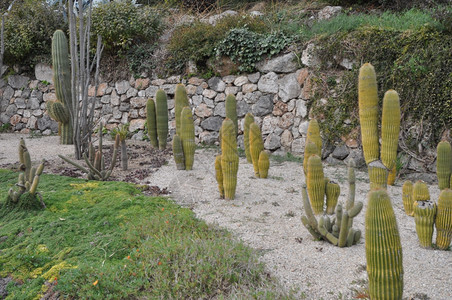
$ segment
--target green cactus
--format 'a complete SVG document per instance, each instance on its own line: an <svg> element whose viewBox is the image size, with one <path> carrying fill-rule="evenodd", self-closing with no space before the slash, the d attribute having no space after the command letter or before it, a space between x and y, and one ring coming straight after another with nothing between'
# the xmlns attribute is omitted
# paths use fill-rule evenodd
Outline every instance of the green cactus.
<svg viewBox="0 0 452 300"><path fill-rule="evenodd" d="M46 105L49 115L59 123L60 144L73 144L73 120L75 113L75 108L73 104L71 85L71 68L69 59L68 42L63 30L56 30L53 36L52 43L52 61L54 73L53 79L56 93L57 101L48 101Z"/></svg>
<svg viewBox="0 0 452 300"><path fill-rule="evenodd" d="M159 149L165 149L167 144L168 128L168 115L167 96L163 89L159 89L156 94L155 99L156 122L157 130L157 135L158 139Z"/></svg>
<svg viewBox="0 0 452 300"><path fill-rule="evenodd" d="M309 195L310 201L314 214L319 214L323 213L324 200L325 194L325 183L323 169L321 160L318 155L313 155L308 159L307 174L307 179L306 179L308 195Z"/></svg>
<svg viewBox="0 0 452 300"><path fill-rule="evenodd" d="M337 204L340 193L340 187L337 183L330 181L329 180L326 184L326 213L330 215L334 214L335 209Z"/></svg>
<svg viewBox="0 0 452 300"><path fill-rule="evenodd" d="M309 142L313 142L316 146L317 152L316 154L320 157L321 157L322 146L322 142L320 134L320 128L318 123L316 119L310 119L307 131L306 144L308 146Z"/></svg>
<svg viewBox="0 0 452 300"><path fill-rule="evenodd" d="M439 189L442 190L447 188L451 188L450 183L452 179L451 175L452 169L452 149L450 143L447 141L441 141L437 147L437 160L436 164L437 168L437 174Z"/></svg>
<svg viewBox="0 0 452 300"><path fill-rule="evenodd" d="M452 239L452 190L447 188L441 191L438 202L437 209L437 213L436 220L435 224L437 233L436 240L436 244L440 250L444 250L448 249Z"/></svg>
<svg viewBox="0 0 452 300"><path fill-rule="evenodd" d="M238 127L237 108L237 102L235 96L232 94L228 94L225 100L225 103L226 117L232 120L234 122L236 137L238 133Z"/></svg>
<svg viewBox="0 0 452 300"><path fill-rule="evenodd" d="M246 158L248 163L252 163L252 160L250 152L250 141L249 136L250 126L254 121L254 117L251 113L247 113L245 116L244 123L244 140L245 152Z"/></svg>
<svg viewBox="0 0 452 300"><path fill-rule="evenodd" d="M180 131L181 121L180 116L183 108L187 106L189 106L189 102L185 86L182 84L178 84L177 86L176 84L175 95L175 110L176 130L176 134L180 135Z"/></svg>
<svg viewBox="0 0 452 300"><path fill-rule="evenodd" d="M309 157L313 155L318 155L318 148L315 143L311 141L307 141L305 147L303 163L303 170L306 177L307 171L307 165Z"/></svg>
<svg viewBox="0 0 452 300"><path fill-rule="evenodd" d="M437 208L435 203L429 199L425 201L414 201L414 217L416 226L416 230L419 240L421 247L427 248L431 247Z"/></svg>
<svg viewBox="0 0 452 300"><path fill-rule="evenodd" d="M384 166L390 171L395 165L397 154L398 141L400 129L400 120L401 118L399 97L396 91L392 90L388 90L385 94L383 100L382 118L381 125L381 160Z"/></svg>
<svg viewBox="0 0 452 300"><path fill-rule="evenodd" d="M269 160L269 156L267 152L264 150L260 153L258 161L259 173L260 178L267 178L268 176L268 172L270 164Z"/></svg>
<svg viewBox="0 0 452 300"><path fill-rule="evenodd" d="M224 199L224 192L223 177L223 173L221 163L221 159L222 155L217 155L215 161L215 169L216 179L217 181L220 194L220 198Z"/></svg>
<svg viewBox="0 0 452 300"><path fill-rule="evenodd" d="M425 182L418 180L413 186L413 192L412 199L413 203L416 201L425 201L430 200L430 195L427 184Z"/></svg>
<svg viewBox="0 0 452 300"><path fill-rule="evenodd" d="M413 186L412 181L408 180L406 181L405 181L402 187L402 197L404 209L406 214L412 217L414 213L413 208Z"/></svg>
<svg viewBox="0 0 452 300"><path fill-rule="evenodd" d="M361 130L362 145L366 164L368 164L380 158L379 147L378 120L379 113L376 74L373 66L369 63L365 63L360 69L359 73L358 88L359 110L359 114Z"/></svg>
<svg viewBox="0 0 452 300"><path fill-rule="evenodd" d="M185 162L182 141L178 134L175 134L173 138L173 142L172 146L174 159L178 170L185 170Z"/></svg>
<svg viewBox="0 0 452 300"><path fill-rule="evenodd" d="M181 114L181 120L180 137L181 139L185 162L185 170L192 170L194 162L194 157L196 145L195 142L195 135L193 117L191 109L187 106L182 109Z"/></svg>
<svg viewBox="0 0 452 300"><path fill-rule="evenodd" d="M222 151L221 158L221 167L223 176L223 180L224 192L225 199L232 200L235 198L235 194L237 182L237 175L238 171L239 161L235 131L234 122L227 117L223 122L221 129L222 134L221 147Z"/></svg>
<svg viewBox="0 0 452 300"><path fill-rule="evenodd" d="M389 171L387 181L387 185L394 186L397 175L397 169L395 165L394 165L392 169Z"/></svg>
<svg viewBox="0 0 452 300"><path fill-rule="evenodd" d="M40 177L43 171L45 160L43 160L37 168L32 166L30 154L25 144L25 141L21 138L18 149L20 165L19 169L22 171L19 175L17 185L18 189L11 188L8 193L4 207L11 209L15 208L26 209L34 209L45 208L45 205L40 194L37 191L37 187L39 183Z"/></svg>
<svg viewBox="0 0 452 300"><path fill-rule="evenodd" d="M155 101L151 98L147 100L146 107L146 112L147 130L151 145L154 148L158 148L157 129L156 116L155 105Z"/></svg>
<svg viewBox="0 0 452 300"><path fill-rule="evenodd" d="M259 178L259 176L260 178L258 160L259 162L259 156L262 150L264 150L262 135L258 125L257 124L253 122L250 126L249 138L250 144L250 154L251 156L254 169L255 176Z"/></svg>
<svg viewBox="0 0 452 300"><path fill-rule="evenodd" d="M367 270L369 281L369 291L370 299L402 299L403 291L403 269L402 250L399 233L396 220L389 196L384 189L370 191L368 198L368 203L365 221L365 243L367 266Z"/></svg>
<svg viewBox="0 0 452 300"><path fill-rule="evenodd" d="M371 162L368 166L368 171L369 175L370 187L371 190L376 189L382 188L386 189L387 187L388 169L384 166L380 160L379 160Z"/></svg>

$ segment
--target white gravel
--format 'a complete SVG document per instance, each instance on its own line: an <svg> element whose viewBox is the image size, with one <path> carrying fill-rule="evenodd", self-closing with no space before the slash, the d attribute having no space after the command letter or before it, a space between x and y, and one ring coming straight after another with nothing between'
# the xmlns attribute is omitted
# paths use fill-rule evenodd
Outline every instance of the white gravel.
<svg viewBox="0 0 452 300"><path fill-rule="evenodd" d="M170 160L168 165L163 166L148 178L152 185L158 185L161 189L166 187L173 193L169 196L183 206L190 207L200 219L227 229L250 246L258 250L269 271L285 286L297 290L301 299L352 299L356 289L361 292L367 280L364 236L357 245L347 248L339 248L325 242L315 241L301 223L300 218L302 214L301 185L305 180L301 164L293 162L276 163L272 161L268 179L255 179L252 165L247 163L245 159L240 159L236 200L220 200L214 173L214 160L217 153L212 148L196 151L194 170L190 171L177 170L174 161ZM396 186L388 188L393 204L398 223L403 249L404 277L404 298L441 300L452 299L452 251L426 250L419 246L415 230L414 219L404 214L401 192L401 181ZM59 146L57 136L25 140L34 160L56 158L58 154L73 154L73 146ZM364 232L364 221L366 206L366 195L369 188L367 172L356 171L356 201L364 201L364 210L355 218L354 227ZM17 147L19 135L0 134L0 165L17 161ZM348 192L347 171L345 166L334 167L323 165L326 176L340 184L341 190L340 201L345 202ZM437 201L439 193L438 187L433 185L429 187L431 199Z"/></svg>

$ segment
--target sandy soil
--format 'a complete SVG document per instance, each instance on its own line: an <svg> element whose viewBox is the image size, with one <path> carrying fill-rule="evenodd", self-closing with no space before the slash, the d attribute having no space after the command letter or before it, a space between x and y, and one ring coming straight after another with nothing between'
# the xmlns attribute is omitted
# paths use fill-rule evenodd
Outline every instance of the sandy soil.
<svg viewBox="0 0 452 300"><path fill-rule="evenodd" d="M178 171L173 160L169 159L167 165L161 165L141 181L146 184L169 190L174 201L193 210L199 218L227 229L250 246L258 250L270 273L280 280L284 286L297 290L300 298L311 299L351 299L366 286L367 277L364 238L356 245L349 248L340 248L321 241L315 241L301 223L300 218L302 214L301 185L305 180L301 164L295 162L271 163L268 179L255 179L252 166L243 157L240 161L236 199L231 201L220 199L214 174L214 160L217 153L215 149L203 149L196 152L194 171ZM402 241L404 269L404 299L451 299L452 289L450 284L452 277L452 251L442 251L430 249L422 249L418 244L413 218L406 215L403 209L401 191L401 182L387 189L392 199ZM73 150L72 146L58 146L58 137L44 137L36 139L26 139L27 146L36 160L46 156L55 166L62 163L57 154L71 154ZM366 197L369 186L367 172L356 171L356 201L364 202L364 210L355 218L354 227L364 232L364 221L366 206ZM17 161L16 147L19 135L0 134L0 165ZM341 190L339 201L345 202L348 194L347 171L345 166L334 167L323 165L326 176L340 184ZM432 200L438 200L439 191L435 184L429 187ZM139 164L135 163L132 168L139 168ZM139 155L136 160L142 159Z"/></svg>

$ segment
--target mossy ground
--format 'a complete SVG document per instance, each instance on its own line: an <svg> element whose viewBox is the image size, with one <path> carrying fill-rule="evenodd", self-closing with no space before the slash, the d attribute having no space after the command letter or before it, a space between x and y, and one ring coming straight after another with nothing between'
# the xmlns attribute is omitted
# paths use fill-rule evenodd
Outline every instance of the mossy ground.
<svg viewBox="0 0 452 300"><path fill-rule="evenodd" d="M265 276L264 268L251 250L233 239L227 232L210 227L195 218L190 210L179 207L165 198L144 196L134 185L120 182L98 182L44 174L41 179L39 189L47 206L46 210L5 210L0 213L0 277L12 276L13 280L8 285L8 299L36 299L41 297L50 286L55 291L60 291L60 296L97 299L150 297L148 298L210 298L214 296L229 298L232 290L236 296L241 293L251 297L285 297L280 288ZM0 169L0 199L5 199L9 188L16 183L17 173Z"/></svg>

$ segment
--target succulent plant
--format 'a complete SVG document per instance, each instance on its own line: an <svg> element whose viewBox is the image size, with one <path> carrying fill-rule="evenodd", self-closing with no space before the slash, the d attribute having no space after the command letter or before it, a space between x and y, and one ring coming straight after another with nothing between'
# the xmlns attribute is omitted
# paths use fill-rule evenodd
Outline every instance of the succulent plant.
<svg viewBox="0 0 452 300"><path fill-rule="evenodd" d="M268 176L268 172L270 164L269 160L269 156L267 152L264 150L260 152L258 163L259 170L259 174L260 178L267 178Z"/></svg>
<svg viewBox="0 0 452 300"><path fill-rule="evenodd" d="M452 190L447 188L441 191L438 202L437 209L437 213L436 220L435 224L437 233L436 240L436 244L440 250L444 250L448 249L452 239Z"/></svg>
<svg viewBox="0 0 452 300"><path fill-rule="evenodd" d="M238 127L237 108L237 102L235 96L232 94L228 94L226 97L225 102L226 118L228 118L232 120L234 122L236 137L238 133Z"/></svg>
<svg viewBox="0 0 452 300"><path fill-rule="evenodd" d="M224 192L223 177L223 173L221 165L221 155L217 155L215 161L215 169L216 179L217 181L220 194L220 198L224 198Z"/></svg>
<svg viewBox="0 0 452 300"><path fill-rule="evenodd" d="M258 162L259 160L259 156L262 150L264 150L263 141L261 133L259 126L255 123L253 122L250 126L249 140L250 142L250 153L252 160L254 171L256 177L260 177L259 172L259 166Z"/></svg>
<svg viewBox="0 0 452 300"><path fill-rule="evenodd" d="M304 157L303 162L303 169L305 176L307 173L307 165L309 157L313 155L318 155L318 149L315 143L311 141L307 141L305 145Z"/></svg>
<svg viewBox="0 0 452 300"><path fill-rule="evenodd" d="M311 119L308 125L306 141L306 146L309 142L313 142L316 146L317 152L316 154L320 157L321 157L322 146L322 142L320 134L320 128L317 120L315 119Z"/></svg>
<svg viewBox="0 0 452 300"><path fill-rule="evenodd" d="M406 214L412 217L414 213L413 208L413 186L412 181L408 180L406 181L405 181L402 187L402 198L404 209Z"/></svg>
<svg viewBox="0 0 452 300"><path fill-rule="evenodd" d="M147 100L146 107L146 112L147 130L151 145L154 148L158 148L157 127L156 119L155 102L155 101L151 98Z"/></svg>
<svg viewBox="0 0 452 300"><path fill-rule="evenodd" d="M244 123L244 133L243 131L244 136L244 140L245 152L246 158L248 163L252 163L252 160L250 152L250 141L249 136L250 126L254 121L254 117L251 113L247 113L245 116Z"/></svg>
<svg viewBox="0 0 452 300"><path fill-rule="evenodd" d="M181 121L180 116L183 108L187 106L189 106L189 102L185 86L183 84L179 84L176 86L175 93L175 110L176 130L176 134L180 135L180 131Z"/></svg>
<svg viewBox="0 0 452 300"><path fill-rule="evenodd" d="M165 149L167 144L168 128L168 113L167 96L163 89L159 89L156 93L155 107L156 117L157 135L158 139L159 149Z"/></svg>
<svg viewBox="0 0 452 300"><path fill-rule="evenodd" d="M322 214L323 210L325 193L325 183L323 169L321 160L318 155L313 155L308 159L307 174L306 181L308 194L312 208L315 214Z"/></svg>
<svg viewBox="0 0 452 300"><path fill-rule="evenodd" d="M178 170L185 170L185 162L183 148L181 139L178 134L175 134L173 138L172 148L173 152L174 159Z"/></svg>
<svg viewBox="0 0 452 300"><path fill-rule="evenodd" d="M221 145L222 154L221 155L221 168L223 176L224 198L230 200L234 200L235 196L237 181L237 176L239 161L235 131L234 122L227 117L223 122L221 129L222 134Z"/></svg>
<svg viewBox="0 0 452 300"><path fill-rule="evenodd" d="M325 196L326 194L326 213L330 215L334 214L335 209L338 202L338 200L340 193L340 188L339 184L336 183L328 180L326 183Z"/></svg>
<svg viewBox="0 0 452 300"><path fill-rule="evenodd" d="M420 245L425 248L430 248L432 244L432 240L434 229L434 225L436 216L437 208L436 204L430 200L424 201L414 201L414 217L416 226L416 230L418 237Z"/></svg>
<svg viewBox="0 0 452 300"><path fill-rule="evenodd" d="M450 183L452 179L451 175L452 171L452 149L450 143L446 141L441 141L437 147L437 159L436 163L437 169L437 174L439 189L442 190L447 188L451 188Z"/></svg>
<svg viewBox="0 0 452 300"><path fill-rule="evenodd" d="M180 136L182 143L182 147L184 155L185 163L185 170L192 170L194 162L194 157L196 145L195 142L195 133L194 129L193 116L190 108L187 106L182 109L181 114L181 121Z"/></svg>

